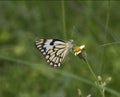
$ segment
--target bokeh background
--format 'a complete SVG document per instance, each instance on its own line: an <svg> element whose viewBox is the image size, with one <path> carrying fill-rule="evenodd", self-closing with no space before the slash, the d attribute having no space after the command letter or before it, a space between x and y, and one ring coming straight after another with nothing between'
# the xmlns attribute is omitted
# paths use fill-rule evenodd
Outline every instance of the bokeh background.
<svg viewBox="0 0 120 97"><path fill-rule="evenodd" d="M82 93L82 97L86 97L89 93L94 97L101 97L101 93L99 91L95 86L95 80L88 67L86 63L81 59L77 58L71 51L66 58L61 68L53 68L48 65L45 61L43 57L40 53L36 48L34 43L36 39L47 38L56 38L60 39L67 40L73 39L75 45L79 45L83 44L86 45L86 49L87 57L88 61L96 75L96 76L100 75L104 81L106 79L111 76L112 80L106 85L107 89L105 93L105 97L120 97L120 35L120 2L116 0L107 1L101 0L102 1L80 0L62 1L58 0L26 1L11 1L0 1L0 97L80 97L77 90L80 89Z"/></svg>

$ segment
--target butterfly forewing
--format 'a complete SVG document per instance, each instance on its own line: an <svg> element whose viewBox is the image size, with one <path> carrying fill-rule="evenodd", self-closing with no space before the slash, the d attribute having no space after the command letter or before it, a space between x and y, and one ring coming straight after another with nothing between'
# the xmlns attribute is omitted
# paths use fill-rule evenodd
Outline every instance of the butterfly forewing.
<svg viewBox="0 0 120 97"><path fill-rule="evenodd" d="M61 64L63 61L67 53L72 46L71 42L67 41L69 42L62 41L64 40L54 39L39 39L41 40L36 41L36 46L38 49L42 54L45 58L47 63L52 66L57 67L57 66L61 66Z"/></svg>

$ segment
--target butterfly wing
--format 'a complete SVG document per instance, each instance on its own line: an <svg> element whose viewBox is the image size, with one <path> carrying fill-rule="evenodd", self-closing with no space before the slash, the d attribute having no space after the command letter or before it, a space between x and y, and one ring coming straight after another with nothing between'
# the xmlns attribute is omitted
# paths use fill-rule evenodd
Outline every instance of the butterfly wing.
<svg viewBox="0 0 120 97"><path fill-rule="evenodd" d="M66 42L62 40L56 39L41 39L37 41L36 42L36 46L40 51L45 58L47 63L51 65L51 66L58 67L56 66L61 66L61 64L63 61L66 55L70 48L69 48L71 44L70 42Z"/></svg>

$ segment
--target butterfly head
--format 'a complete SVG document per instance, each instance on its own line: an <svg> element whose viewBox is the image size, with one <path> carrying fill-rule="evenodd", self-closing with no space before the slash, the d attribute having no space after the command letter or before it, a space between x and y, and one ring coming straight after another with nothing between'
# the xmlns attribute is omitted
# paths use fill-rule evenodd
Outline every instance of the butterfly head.
<svg viewBox="0 0 120 97"><path fill-rule="evenodd" d="M73 48L73 40L69 40L68 43L68 48L71 49Z"/></svg>
<svg viewBox="0 0 120 97"><path fill-rule="evenodd" d="M74 55L76 56L80 54L81 54L85 47L85 45L80 45L82 46L75 46L74 49Z"/></svg>
<svg viewBox="0 0 120 97"><path fill-rule="evenodd" d="M74 41L72 39L68 41L72 43Z"/></svg>

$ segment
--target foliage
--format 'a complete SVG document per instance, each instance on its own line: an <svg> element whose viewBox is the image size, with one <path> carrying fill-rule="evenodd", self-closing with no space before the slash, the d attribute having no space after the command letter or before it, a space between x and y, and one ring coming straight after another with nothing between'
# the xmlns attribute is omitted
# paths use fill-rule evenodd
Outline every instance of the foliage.
<svg viewBox="0 0 120 97"><path fill-rule="evenodd" d="M90 94L94 97L101 97L101 95L95 84L95 80L88 67L86 63L73 55L72 53L69 53L64 63L62 68L52 68L45 63L43 58L35 47L34 42L36 39L43 38L55 38L68 40L73 39L75 44L79 45L83 44L86 45L86 49L88 61L94 72L97 76L101 76L103 80L101 82L107 78L112 77L112 79L109 84L107 84L105 93L105 97L119 97L120 88L119 87L120 61L120 45L120 32L119 34L120 26L120 11L119 13L120 5L120 1L92 1L88 0L78 1L53 1L23 1L0 1L0 97L79 97L77 90L79 89L82 91L83 97L85 97Z"/></svg>

